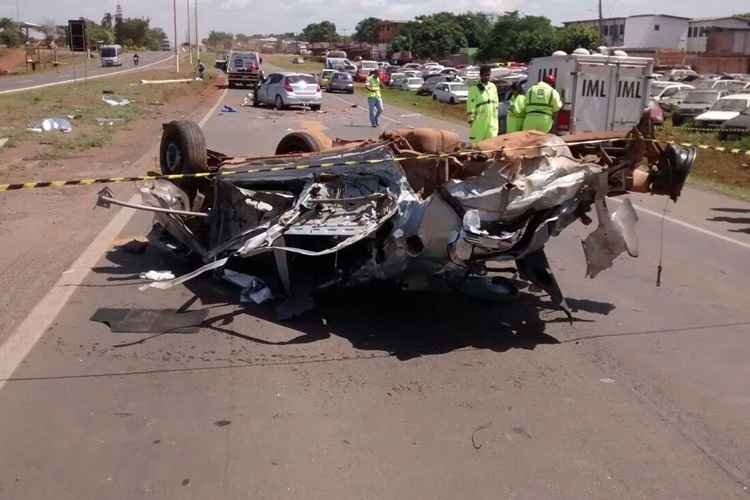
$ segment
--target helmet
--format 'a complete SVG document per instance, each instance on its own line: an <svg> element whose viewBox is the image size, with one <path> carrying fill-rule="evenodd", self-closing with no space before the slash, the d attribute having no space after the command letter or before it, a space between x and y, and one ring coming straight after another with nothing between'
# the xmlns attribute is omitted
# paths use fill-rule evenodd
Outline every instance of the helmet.
<svg viewBox="0 0 750 500"><path fill-rule="evenodd" d="M556 84L556 79L554 75L550 73L546 75L545 75L543 79L544 82L554 87Z"/></svg>

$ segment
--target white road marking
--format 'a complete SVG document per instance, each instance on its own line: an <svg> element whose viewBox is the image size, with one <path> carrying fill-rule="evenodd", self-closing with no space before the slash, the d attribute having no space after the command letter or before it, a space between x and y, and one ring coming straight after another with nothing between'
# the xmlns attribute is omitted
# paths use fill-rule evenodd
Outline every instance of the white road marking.
<svg viewBox="0 0 750 500"><path fill-rule="evenodd" d="M173 55L145 65L131 68L114 72L100 74L87 77L86 80L90 80L108 77L136 71L139 71L167 61L174 57ZM15 89L0 91L0 95L15 93L38 89L48 87L72 83L83 80L83 77L79 78L43 84Z"/></svg>
<svg viewBox="0 0 750 500"><path fill-rule="evenodd" d="M69 269L63 272L60 278L51 289L0 347L0 390L47 330L77 289L76 284L83 282L90 270L111 247L113 241L126 226L136 211L128 208L122 208L77 259ZM226 88L218 100L200 121L199 125L203 127L226 97L227 93ZM139 164L147 161L158 147L158 144L139 159ZM128 201L137 202L140 195L136 194Z"/></svg>
<svg viewBox="0 0 750 500"><path fill-rule="evenodd" d="M634 208L639 211L658 218L664 217L665 220L669 222L697 232L726 242L731 243L750 250L750 244L731 238L683 221L662 214L662 213L648 209L634 203L633 204ZM614 198L610 198L608 199L622 204L622 200Z"/></svg>

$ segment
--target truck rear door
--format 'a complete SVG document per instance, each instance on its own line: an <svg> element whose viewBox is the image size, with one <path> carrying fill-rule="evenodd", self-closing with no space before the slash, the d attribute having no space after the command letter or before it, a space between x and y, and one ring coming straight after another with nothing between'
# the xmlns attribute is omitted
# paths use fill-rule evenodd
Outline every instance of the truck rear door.
<svg viewBox="0 0 750 500"><path fill-rule="evenodd" d="M579 62L574 81L574 96L571 128L571 132L601 131L608 130L608 118L611 114L610 105L610 97L615 89L613 87L613 67L605 64Z"/></svg>
<svg viewBox="0 0 750 500"><path fill-rule="evenodd" d="M647 104L648 92L647 67L622 64L616 66L616 95L610 129L629 129L637 125Z"/></svg>

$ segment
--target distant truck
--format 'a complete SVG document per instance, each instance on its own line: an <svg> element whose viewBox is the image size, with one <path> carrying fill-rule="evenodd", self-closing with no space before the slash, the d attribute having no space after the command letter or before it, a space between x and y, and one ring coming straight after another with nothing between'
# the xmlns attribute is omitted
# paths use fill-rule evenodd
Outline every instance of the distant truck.
<svg viewBox="0 0 750 500"><path fill-rule="evenodd" d="M108 66L122 66L122 61L121 57L122 53L122 47L119 45L101 45L100 48L100 54L101 64L103 67Z"/></svg>
<svg viewBox="0 0 750 500"><path fill-rule="evenodd" d="M256 88L264 77L262 66L262 59L257 52L251 52L231 51L227 59L227 68L226 70L228 87L231 88L236 85L240 84Z"/></svg>
<svg viewBox="0 0 750 500"><path fill-rule="evenodd" d="M630 129L636 126L649 105L650 76L653 72L654 60L647 58L630 57L624 55L579 54L566 54L533 59L529 65L527 88L543 79L548 73L556 77L556 88L560 94L563 105L562 110L556 114L556 131L562 134L592 131L604 131Z"/></svg>

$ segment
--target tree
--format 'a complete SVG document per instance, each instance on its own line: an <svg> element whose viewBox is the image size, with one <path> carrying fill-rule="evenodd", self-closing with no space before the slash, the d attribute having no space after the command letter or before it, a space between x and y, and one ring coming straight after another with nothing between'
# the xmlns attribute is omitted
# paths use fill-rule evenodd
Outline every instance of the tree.
<svg viewBox="0 0 750 500"><path fill-rule="evenodd" d="M11 19L6 17L0 18L0 44L6 45L8 47L16 47L22 44L24 40L24 36L18 24Z"/></svg>
<svg viewBox="0 0 750 500"><path fill-rule="evenodd" d="M405 51L411 51L417 58L441 58L454 53L468 46L467 38L455 15L447 12L430 15L418 16L415 21L406 24L391 44L392 52Z"/></svg>
<svg viewBox="0 0 750 500"><path fill-rule="evenodd" d="M123 45L133 47L146 47L149 40L150 18L124 18L118 26L117 24L115 33L118 43Z"/></svg>
<svg viewBox="0 0 750 500"><path fill-rule="evenodd" d="M41 24L41 31L44 33L46 42L56 42L58 35L58 27L54 19L46 18Z"/></svg>
<svg viewBox="0 0 750 500"><path fill-rule="evenodd" d="M494 59L527 61L535 57L550 55L555 48L556 38L556 32L549 19L541 16L521 16L517 10L498 17L488 37L480 47L479 56L480 60L486 61Z"/></svg>
<svg viewBox="0 0 750 500"><path fill-rule="evenodd" d="M104 15L101 22L101 26L106 29L111 30L112 30L113 26L113 19L112 14L107 12Z"/></svg>
<svg viewBox="0 0 750 500"><path fill-rule="evenodd" d="M86 22L86 35L88 42L89 48L95 49L99 43L104 45L113 43L115 39L113 30L97 24L93 22Z"/></svg>
<svg viewBox="0 0 750 500"><path fill-rule="evenodd" d="M382 20L374 17L369 17L362 20L356 25L355 32L353 36L353 39L359 42L365 42L373 44L378 43L379 31L382 24Z"/></svg>
<svg viewBox="0 0 750 500"><path fill-rule="evenodd" d="M232 33L210 30L208 39L206 39L205 44L209 46L214 48L231 49L234 38L234 36Z"/></svg>
<svg viewBox="0 0 750 500"><path fill-rule="evenodd" d="M328 42L332 43L338 41L338 36L335 24L329 21L321 21L323 22L310 24L303 29L302 33L302 37L305 41L312 42Z"/></svg>
<svg viewBox="0 0 750 500"><path fill-rule="evenodd" d="M469 12L456 16L456 20L461 27L467 39L468 47L478 47L482 46L492 30L492 23L489 15L481 12Z"/></svg>
<svg viewBox="0 0 750 500"><path fill-rule="evenodd" d="M562 50L568 53L573 52L576 48L594 49L600 45L601 38L598 29L590 26L570 26L563 28L556 29L555 44L555 50Z"/></svg>
<svg viewBox="0 0 750 500"><path fill-rule="evenodd" d="M166 34L162 29L157 27L149 29L146 42L145 47L150 50L155 51L161 50L164 40L165 42L168 38Z"/></svg>

